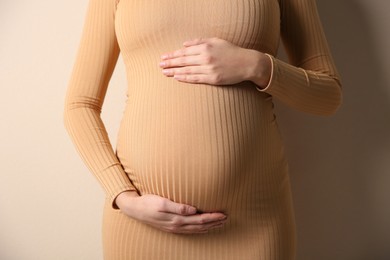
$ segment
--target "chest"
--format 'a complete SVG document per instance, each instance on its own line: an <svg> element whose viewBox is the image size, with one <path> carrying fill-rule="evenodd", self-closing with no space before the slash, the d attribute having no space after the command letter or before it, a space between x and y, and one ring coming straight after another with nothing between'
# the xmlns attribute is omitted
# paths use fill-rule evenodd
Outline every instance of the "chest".
<svg viewBox="0 0 390 260"><path fill-rule="evenodd" d="M118 4L116 14L116 30L118 41L122 51L130 51L141 48L151 48L162 47L171 48L172 42L178 46L185 40L197 37L219 37L239 46L269 52L276 52L279 43L280 23L280 13L278 0L141 0L121 0Z"/></svg>

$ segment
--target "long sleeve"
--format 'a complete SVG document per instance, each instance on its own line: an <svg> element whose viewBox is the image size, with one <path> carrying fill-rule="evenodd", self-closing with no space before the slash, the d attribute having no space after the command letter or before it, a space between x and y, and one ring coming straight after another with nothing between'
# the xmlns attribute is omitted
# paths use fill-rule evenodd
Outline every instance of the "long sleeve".
<svg viewBox="0 0 390 260"><path fill-rule="evenodd" d="M83 160L102 186L105 191L107 199L111 200L114 208L117 208L113 202L117 195L122 192L128 190L136 190L129 179L118 159L109 140L105 127L100 116L105 94L119 55L119 49L116 38L114 26L114 19L116 4L116 0L90 0L87 11L81 40L66 95L64 110L64 124L76 148Z"/></svg>
<svg viewBox="0 0 390 260"><path fill-rule="evenodd" d="M283 43L289 59L289 63L284 62L269 54L272 62L272 70L270 82L264 89L257 87L259 91L267 92L287 105L298 110L313 114L322 115L331 115L338 109L342 101L342 87L340 81L322 26L319 16L315 0L280 0L281 16L281 35Z"/></svg>

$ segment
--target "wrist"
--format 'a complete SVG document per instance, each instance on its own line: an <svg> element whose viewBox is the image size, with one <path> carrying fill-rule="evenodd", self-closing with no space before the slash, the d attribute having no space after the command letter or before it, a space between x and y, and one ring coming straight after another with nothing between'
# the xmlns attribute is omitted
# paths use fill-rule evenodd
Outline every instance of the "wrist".
<svg viewBox="0 0 390 260"><path fill-rule="evenodd" d="M270 58L265 54L261 52L255 50L251 50L252 54L250 55L250 59L251 59L249 68L248 79L249 80L256 84L259 88L265 88L269 83L271 77L272 69L272 62Z"/></svg>
<svg viewBox="0 0 390 260"><path fill-rule="evenodd" d="M140 197L136 191L124 191L117 196L115 200L115 204L119 207L118 208L122 210L127 209L133 205L135 203L131 202L129 204L129 201L134 200L134 198Z"/></svg>

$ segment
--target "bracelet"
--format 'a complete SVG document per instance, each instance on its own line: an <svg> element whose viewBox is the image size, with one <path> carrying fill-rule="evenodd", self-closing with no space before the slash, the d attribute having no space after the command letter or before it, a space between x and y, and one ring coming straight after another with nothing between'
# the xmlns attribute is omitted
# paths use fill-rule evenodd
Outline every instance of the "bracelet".
<svg viewBox="0 0 390 260"><path fill-rule="evenodd" d="M270 59L271 63L271 75L267 86L263 88L262 88L256 84L255 85L256 89L261 92L265 92L269 87L270 86L272 81L273 81L274 69L274 63L273 56L271 56L271 55L267 53L262 53L265 55Z"/></svg>

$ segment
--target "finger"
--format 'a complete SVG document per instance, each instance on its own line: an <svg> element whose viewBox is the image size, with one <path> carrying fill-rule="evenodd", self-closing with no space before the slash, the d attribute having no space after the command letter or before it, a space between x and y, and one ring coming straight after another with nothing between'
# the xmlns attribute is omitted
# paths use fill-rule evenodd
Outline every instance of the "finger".
<svg viewBox="0 0 390 260"><path fill-rule="evenodd" d="M189 47L184 47L180 49L176 50L172 52L166 53L162 55L161 54L161 59L166 60L166 59L170 59L178 57L187 56L198 55L201 53L201 49L197 46L187 46Z"/></svg>
<svg viewBox="0 0 390 260"><path fill-rule="evenodd" d="M176 73L173 77L177 80L183 82L198 84L203 84L218 85L221 81L220 77L218 75L202 74L193 74L185 75L187 74L181 75L176 75Z"/></svg>
<svg viewBox="0 0 390 260"><path fill-rule="evenodd" d="M186 66L184 67L174 68L170 68L164 69L163 68L162 73L167 76L182 75L196 74L200 74L204 73L204 68L201 66Z"/></svg>
<svg viewBox="0 0 390 260"><path fill-rule="evenodd" d="M182 225L201 225L209 223L225 221L227 218L227 216L225 214L218 212L214 213L205 213L187 216L180 219Z"/></svg>
<svg viewBox="0 0 390 260"><path fill-rule="evenodd" d="M204 63L205 58L200 55L194 55L192 56L183 56L175 58L164 60L160 62L159 66L163 68L179 67L195 65L200 65Z"/></svg>
<svg viewBox="0 0 390 260"><path fill-rule="evenodd" d="M175 228L173 227L156 227L159 229L165 232L179 234L185 234L189 235L192 234L199 234L206 233L209 231L207 230L202 230L194 228L192 229Z"/></svg>
<svg viewBox="0 0 390 260"><path fill-rule="evenodd" d="M202 233L206 233L211 230L223 227L225 225L226 221L218 221L220 222L215 222L199 225L185 225L178 227L168 227L167 229L174 233L191 234Z"/></svg>
<svg viewBox="0 0 390 260"><path fill-rule="evenodd" d="M188 205L184 204L176 203L170 200L166 199L163 204L161 211L160 209L161 212L172 213L179 215L191 215L196 214L197 209L195 207Z"/></svg>
<svg viewBox="0 0 390 260"><path fill-rule="evenodd" d="M183 41L183 46L189 46L198 45L206 42L209 40L206 38L197 38L189 40L188 40L184 42Z"/></svg>

